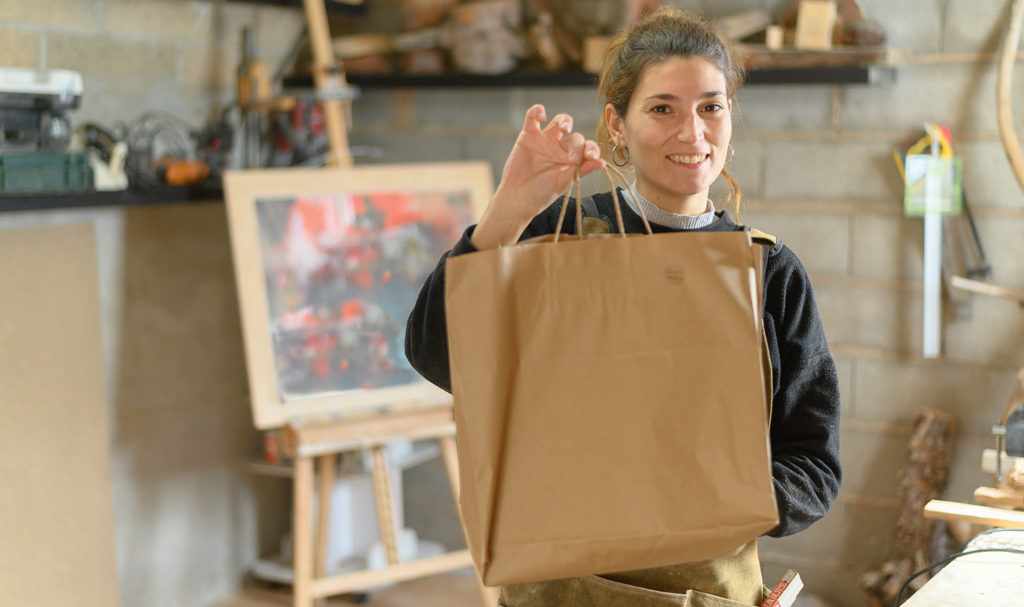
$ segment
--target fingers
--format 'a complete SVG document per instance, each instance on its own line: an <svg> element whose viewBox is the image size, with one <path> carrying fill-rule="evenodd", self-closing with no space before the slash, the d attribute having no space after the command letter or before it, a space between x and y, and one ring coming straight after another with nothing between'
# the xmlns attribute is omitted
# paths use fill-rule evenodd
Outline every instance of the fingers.
<svg viewBox="0 0 1024 607"><path fill-rule="evenodd" d="M579 166L580 174L581 176L585 176L597 170L604 168L606 164L606 160L599 158L595 159L590 159L586 160Z"/></svg>
<svg viewBox="0 0 1024 607"><path fill-rule="evenodd" d="M599 145L595 141L587 140L584 145L583 152L583 159L580 165L580 169L581 175L586 175L593 171L603 168L605 165L605 161L601 156Z"/></svg>
<svg viewBox="0 0 1024 607"><path fill-rule="evenodd" d="M546 135L556 141L572 131L574 121L570 115L562 113L554 117L543 130Z"/></svg>
<svg viewBox="0 0 1024 607"><path fill-rule="evenodd" d="M546 125L546 108L540 104L535 104L528 109L524 120L523 131L532 135L540 134L548 141L549 151L559 150L555 153L558 163L563 165L558 170L563 171L573 167L579 167L585 174L604 166L604 161L600 159L600 150L596 142L587 139L580 133L572 132L574 121L571 115L564 113L556 114Z"/></svg>
<svg viewBox="0 0 1024 607"><path fill-rule="evenodd" d="M570 134L562 139L562 144L567 156L568 163L577 164L583 159L584 149L586 141L584 137L581 133L576 132Z"/></svg>
<svg viewBox="0 0 1024 607"><path fill-rule="evenodd" d="M541 124L547 120L546 115L546 111L543 105L539 104L535 104L529 108L524 118L523 131L526 132L539 132L541 129Z"/></svg>
<svg viewBox="0 0 1024 607"><path fill-rule="evenodd" d="M524 119L523 131L530 132L537 132L541 131L546 135L556 141L572 130L573 122L572 117L564 113L556 115L547 125L542 128L541 125L547 121L546 110L544 106L540 104L535 104L528 109Z"/></svg>

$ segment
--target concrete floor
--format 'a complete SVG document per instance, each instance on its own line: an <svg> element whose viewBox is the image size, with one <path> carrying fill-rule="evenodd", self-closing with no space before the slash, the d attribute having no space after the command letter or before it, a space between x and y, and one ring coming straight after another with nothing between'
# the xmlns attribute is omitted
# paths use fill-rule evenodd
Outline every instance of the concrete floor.
<svg viewBox="0 0 1024 607"><path fill-rule="evenodd" d="M482 603L471 569L417 579L396 584L370 592L363 596L345 595L329 598L325 607L347 607L353 605L368 607L480 607ZM246 587L236 596L205 607L284 607L293 605L289 587L272 588L256 583Z"/></svg>

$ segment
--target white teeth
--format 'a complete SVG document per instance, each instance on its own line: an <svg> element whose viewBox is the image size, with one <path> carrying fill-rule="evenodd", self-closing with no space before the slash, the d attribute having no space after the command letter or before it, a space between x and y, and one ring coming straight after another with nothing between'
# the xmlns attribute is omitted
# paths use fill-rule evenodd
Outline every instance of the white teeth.
<svg viewBox="0 0 1024 607"><path fill-rule="evenodd" d="M705 159L705 155L673 155L669 157L672 161L686 164L697 164Z"/></svg>

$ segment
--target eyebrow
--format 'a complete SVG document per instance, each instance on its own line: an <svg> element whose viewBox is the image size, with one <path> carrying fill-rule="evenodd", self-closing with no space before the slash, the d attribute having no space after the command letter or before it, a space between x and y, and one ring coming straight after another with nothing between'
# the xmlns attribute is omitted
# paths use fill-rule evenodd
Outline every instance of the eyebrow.
<svg viewBox="0 0 1024 607"><path fill-rule="evenodd" d="M659 94L651 95L644 99L645 101L655 99L672 101L680 99L675 95L667 93L661 93ZM703 99L708 99L719 96L725 96L725 92L714 90L710 91L707 91L702 94L700 98Z"/></svg>

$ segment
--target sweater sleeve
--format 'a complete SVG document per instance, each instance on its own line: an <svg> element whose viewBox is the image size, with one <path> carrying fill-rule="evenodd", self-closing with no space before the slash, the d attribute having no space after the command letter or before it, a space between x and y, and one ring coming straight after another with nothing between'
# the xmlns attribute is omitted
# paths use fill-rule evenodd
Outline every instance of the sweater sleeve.
<svg viewBox="0 0 1024 607"><path fill-rule="evenodd" d="M407 322L405 338L405 347L406 355L414 369L430 382L451 393L451 382L448 350L447 325L444 296L446 263L449 257L477 251L470 239L474 226L470 226L451 250L443 255L434 270L428 277L419 294Z"/></svg>
<svg viewBox="0 0 1024 607"><path fill-rule="evenodd" d="M410 364L425 378L442 389L451 392L451 382L449 361L445 301L445 280L446 264L449 257L478 251L470 239L476 226L470 226L449 252L443 255L435 269L426 279L407 321L405 339L405 351ZM553 233L560 208L559 202L555 202L546 210L533 219L521 236L521 240L541 235ZM574 231L568 225L567 232Z"/></svg>
<svg viewBox="0 0 1024 607"><path fill-rule="evenodd" d="M826 514L838 493L841 481L839 446L840 394L835 364L828 348L811 286L803 266L789 249L781 246L766 275L765 330L770 344L773 339L778 343L773 353L773 398L770 434L773 478L781 523L767 534L779 538L801 531Z"/></svg>

